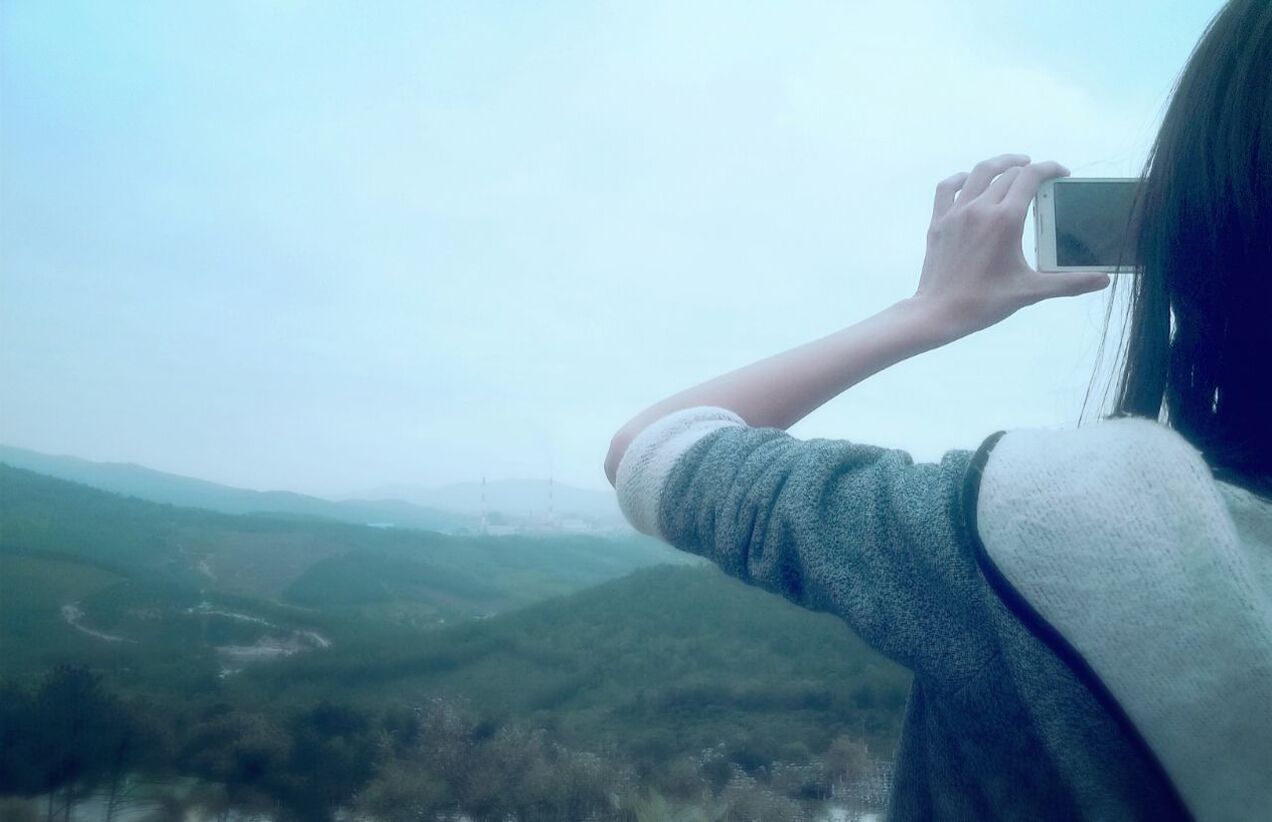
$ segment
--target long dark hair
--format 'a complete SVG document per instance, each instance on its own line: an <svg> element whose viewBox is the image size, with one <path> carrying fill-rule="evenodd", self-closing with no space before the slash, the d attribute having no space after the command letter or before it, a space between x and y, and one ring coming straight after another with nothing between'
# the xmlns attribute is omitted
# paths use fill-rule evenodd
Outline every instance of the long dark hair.
<svg viewBox="0 0 1272 822"><path fill-rule="evenodd" d="M1126 280L1132 283L1122 343L1129 341L1115 405L1108 417L1141 416L1167 423L1200 451L1217 477L1272 497L1272 3L1268 0L1230 0L1211 21L1176 82L1163 122L1142 173L1129 242L1135 248L1134 274L1115 277L1115 288ZM1107 338L1115 294L1111 288L1104 329Z"/></svg>

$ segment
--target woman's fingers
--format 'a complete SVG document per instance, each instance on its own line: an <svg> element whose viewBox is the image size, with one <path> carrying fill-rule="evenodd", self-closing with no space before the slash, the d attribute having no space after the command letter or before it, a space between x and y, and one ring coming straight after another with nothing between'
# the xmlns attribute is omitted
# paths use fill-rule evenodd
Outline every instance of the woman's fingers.
<svg viewBox="0 0 1272 822"><path fill-rule="evenodd" d="M945 179L937 186L933 208L933 219L940 218L956 205L966 205L983 194L990 203L1000 203L1011 189L1013 182L1019 177L1022 168L1029 167L1029 156L1018 154L1004 154L980 162L969 172L960 172Z"/></svg>
<svg viewBox="0 0 1272 822"><path fill-rule="evenodd" d="M1012 182L1002 201L1005 208L1019 215L1023 218L1043 181L1051 178L1068 176L1070 173L1068 169L1053 160L1039 163L1033 163L1021 170Z"/></svg>
<svg viewBox="0 0 1272 822"><path fill-rule="evenodd" d="M968 176L968 172L960 172L949 177L937 184L933 213L933 219L939 218L953 206L955 195L963 185Z"/></svg>
<svg viewBox="0 0 1272 822"><path fill-rule="evenodd" d="M1022 166L1013 166L1002 173L991 183L981 198L989 203L994 204L1001 202L1015 180L1022 171Z"/></svg>
<svg viewBox="0 0 1272 822"><path fill-rule="evenodd" d="M1029 164L1030 160L1028 156L1017 154L1005 154L979 162L972 170L964 183L956 204L960 206L964 206L984 192L993 179L1010 168Z"/></svg>

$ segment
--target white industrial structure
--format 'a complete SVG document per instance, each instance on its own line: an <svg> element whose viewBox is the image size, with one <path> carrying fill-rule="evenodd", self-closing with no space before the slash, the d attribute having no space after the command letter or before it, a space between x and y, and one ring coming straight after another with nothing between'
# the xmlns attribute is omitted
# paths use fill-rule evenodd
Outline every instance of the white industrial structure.
<svg viewBox="0 0 1272 822"><path fill-rule="evenodd" d="M569 534L602 533L614 530L602 528L586 519L575 516L561 516L555 510L555 481L553 476L549 476L546 515L519 517L516 523L491 523L486 495L486 476L482 475L479 534L495 536L516 534L537 535L558 533ZM508 519L507 514L500 519Z"/></svg>

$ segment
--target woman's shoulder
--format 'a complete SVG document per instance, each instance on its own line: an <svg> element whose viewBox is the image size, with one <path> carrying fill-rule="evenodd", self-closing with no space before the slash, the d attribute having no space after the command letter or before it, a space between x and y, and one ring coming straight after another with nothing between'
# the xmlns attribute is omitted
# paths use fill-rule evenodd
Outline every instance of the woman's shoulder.
<svg viewBox="0 0 1272 822"><path fill-rule="evenodd" d="M1123 558L1138 552L1151 556L1166 542L1235 546L1239 542L1227 501L1201 452L1176 431L1153 420L1135 417L1104 419L1075 429L1027 428L1004 431L980 457L981 466L969 516L988 555L1003 563L1011 557L1033 564L1039 555L1066 556L1078 564L1090 563L1090 556L1078 559L1085 551L1100 557L1114 545Z"/></svg>
<svg viewBox="0 0 1272 822"><path fill-rule="evenodd" d="M1272 715L1262 708L1272 699L1272 595L1266 553L1251 523L1235 515L1227 494L1197 448L1175 430L1150 419L1120 416L1073 429L1017 429L999 435L985 458L976 509L982 568L1013 611L1050 641L1111 694L1168 772L1192 808L1218 809L1225 818L1250 818L1251 809L1268 807L1272 786L1264 777L1272 744ZM1215 783L1216 771L1230 775L1231 782Z"/></svg>
<svg viewBox="0 0 1272 822"><path fill-rule="evenodd" d="M1159 497L1193 493L1200 489L1215 492L1215 479L1201 452L1181 434L1160 422L1142 417L1127 416L1100 420L1077 428L1054 428L1040 427L1011 429L1000 433L982 458L981 499L986 502L1009 497L1016 504L1030 497L1040 500L1058 496L1069 502L1088 495L1133 498L1148 495Z"/></svg>
<svg viewBox="0 0 1272 822"><path fill-rule="evenodd" d="M1134 456L1157 458L1172 456L1182 460L1192 457L1201 459L1200 451L1176 430L1156 420L1138 416L1123 416L1096 420L1074 428L1040 427L1012 429L1005 432L1017 443L1026 443L1036 448L1058 451L1071 450L1086 458L1094 459L1104 454L1125 459Z"/></svg>

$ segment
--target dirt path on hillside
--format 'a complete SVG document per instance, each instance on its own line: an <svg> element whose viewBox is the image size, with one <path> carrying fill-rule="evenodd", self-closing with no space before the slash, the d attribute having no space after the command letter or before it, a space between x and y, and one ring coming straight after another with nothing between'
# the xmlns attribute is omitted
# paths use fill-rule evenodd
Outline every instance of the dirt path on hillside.
<svg viewBox="0 0 1272 822"><path fill-rule="evenodd" d="M77 603L69 603L61 606L61 613L64 620L78 631L102 640L112 642L127 642L136 644L137 640L109 634L88 627L82 623L84 612L79 608Z"/></svg>

